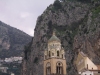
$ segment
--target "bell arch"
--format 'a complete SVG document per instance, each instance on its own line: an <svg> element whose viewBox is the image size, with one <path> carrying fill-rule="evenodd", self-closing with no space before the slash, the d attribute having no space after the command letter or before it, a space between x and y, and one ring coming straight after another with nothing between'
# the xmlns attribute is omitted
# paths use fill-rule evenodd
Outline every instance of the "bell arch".
<svg viewBox="0 0 100 75"><path fill-rule="evenodd" d="M49 57L51 57L51 52L49 50Z"/></svg>
<svg viewBox="0 0 100 75"><path fill-rule="evenodd" d="M63 74L63 66L62 62L57 62L56 65L56 73L59 74Z"/></svg>
<svg viewBox="0 0 100 75"><path fill-rule="evenodd" d="M49 61L46 65L46 75L50 75L51 73L51 65Z"/></svg>
<svg viewBox="0 0 100 75"><path fill-rule="evenodd" d="M57 56L58 58L60 54L58 50L57 52Z"/></svg>

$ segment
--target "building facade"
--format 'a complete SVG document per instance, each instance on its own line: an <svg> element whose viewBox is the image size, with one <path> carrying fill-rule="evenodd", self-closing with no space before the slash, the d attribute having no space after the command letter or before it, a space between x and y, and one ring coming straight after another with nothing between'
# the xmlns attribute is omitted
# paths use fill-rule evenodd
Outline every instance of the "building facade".
<svg viewBox="0 0 100 75"><path fill-rule="evenodd" d="M61 47L61 43L60 39L57 38L55 34L55 33L54 31L52 36L48 41L48 46L46 50L44 52L44 75L66 75L66 66L65 53L64 49Z"/></svg>
<svg viewBox="0 0 100 75"><path fill-rule="evenodd" d="M11 75L16 75L13 73L11 73Z"/></svg>
<svg viewBox="0 0 100 75"><path fill-rule="evenodd" d="M0 67L0 71L3 73L7 73L8 67Z"/></svg>
<svg viewBox="0 0 100 75"><path fill-rule="evenodd" d="M98 67L100 66L98 64L98 66L91 61L83 52L79 52L78 56L75 62L77 69L78 73L81 75L98 75L99 74L100 75L99 71L100 73L100 71Z"/></svg>

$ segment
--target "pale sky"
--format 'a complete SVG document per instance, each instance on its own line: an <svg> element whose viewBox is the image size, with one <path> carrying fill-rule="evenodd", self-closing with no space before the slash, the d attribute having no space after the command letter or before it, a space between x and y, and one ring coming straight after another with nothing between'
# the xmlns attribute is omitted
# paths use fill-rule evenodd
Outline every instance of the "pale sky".
<svg viewBox="0 0 100 75"><path fill-rule="evenodd" d="M47 7L48 6L54 2L54 0L0 0L0 21L1 21L11 26L21 30L32 36L34 36L34 30L36 23L37 17L40 16Z"/></svg>

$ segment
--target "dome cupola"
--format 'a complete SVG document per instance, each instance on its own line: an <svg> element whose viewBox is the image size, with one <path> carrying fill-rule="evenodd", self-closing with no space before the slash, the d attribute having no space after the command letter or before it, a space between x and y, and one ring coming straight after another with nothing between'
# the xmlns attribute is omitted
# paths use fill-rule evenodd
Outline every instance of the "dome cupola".
<svg viewBox="0 0 100 75"><path fill-rule="evenodd" d="M57 38L56 34L55 36L55 32L54 30L52 37L47 41L50 42L54 42L52 41L61 42L59 38Z"/></svg>

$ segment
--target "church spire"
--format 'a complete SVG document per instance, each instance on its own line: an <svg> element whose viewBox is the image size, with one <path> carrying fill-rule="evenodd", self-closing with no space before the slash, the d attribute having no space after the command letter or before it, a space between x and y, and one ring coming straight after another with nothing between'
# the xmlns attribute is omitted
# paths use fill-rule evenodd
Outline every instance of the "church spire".
<svg viewBox="0 0 100 75"><path fill-rule="evenodd" d="M54 29L52 36L48 41L48 43L51 42L55 41L60 42L61 42L59 38L55 35L55 31Z"/></svg>
<svg viewBox="0 0 100 75"><path fill-rule="evenodd" d="M53 30L53 35L55 35L55 30Z"/></svg>

